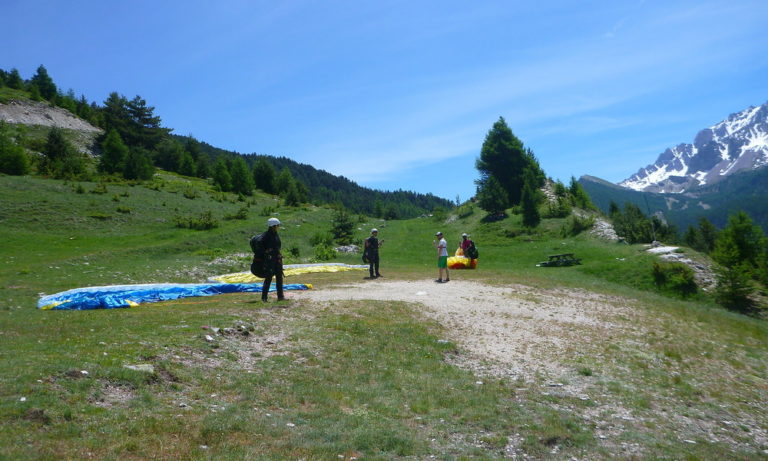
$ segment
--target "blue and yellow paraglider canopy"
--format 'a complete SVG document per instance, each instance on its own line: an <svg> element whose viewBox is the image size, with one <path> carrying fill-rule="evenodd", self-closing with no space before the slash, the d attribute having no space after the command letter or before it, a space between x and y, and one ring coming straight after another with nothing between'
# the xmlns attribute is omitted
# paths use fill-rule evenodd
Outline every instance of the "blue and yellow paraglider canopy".
<svg viewBox="0 0 768 461"><path fill-rule="evenodd" d="M78 288L41 297L38 302L38 308L45 310L86 310L136 307L141 304L172 300L188 297L210 296L230 293L261 292L263 279L258 278L247 272L214 277L210 283L191 283L185 284L171 283L120 285ZM320 272L334 272L350 270L368 269L366 265L348 265L340 263L316 264L285 265L285 275L293 275ZM284 284L284 290L303 290L312 289L312 284ZM273 283L269 291L275 291L276 287Z"/></svg>

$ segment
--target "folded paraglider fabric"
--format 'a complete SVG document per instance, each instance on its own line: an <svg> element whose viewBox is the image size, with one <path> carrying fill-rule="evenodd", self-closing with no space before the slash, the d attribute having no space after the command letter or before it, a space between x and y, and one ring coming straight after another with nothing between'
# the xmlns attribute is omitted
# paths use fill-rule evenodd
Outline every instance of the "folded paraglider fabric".
<svg viewBox="0 0 768 461"><path fill-rule="evenodd" d="M324 273L339 272L355 270L369 270L369 265L352 265L341 263L320 263L318 264L295 264L283 266L285 276L299 275L311 273ZM234 283L254 283L264 280L248 272L240 272L236 273L226 274L209 278L211 282Z"/></svg>
<svg viewBox="0 0 768 461"><path fill-rule="evenodd" d="M140 304L172 300L188 297L207 296L229 293L254 292L261 292L261 284L222 283L175 284L167 283L165 284L147 284L107 286L79 288L41 297L38 302L38 308L45 310L81 310L136 307ZM285 284L283 290L306 290L312 288L312 284ZM269 291L275 291L276 287L273 283Z"/></svg>
<svg viewBox="0 0 768 461"><path fill-rule="evenodd" d="M451 269L475 269L477 266L477 259L472 259L462 256L453 256L448 258L448 267Z"/></svg>

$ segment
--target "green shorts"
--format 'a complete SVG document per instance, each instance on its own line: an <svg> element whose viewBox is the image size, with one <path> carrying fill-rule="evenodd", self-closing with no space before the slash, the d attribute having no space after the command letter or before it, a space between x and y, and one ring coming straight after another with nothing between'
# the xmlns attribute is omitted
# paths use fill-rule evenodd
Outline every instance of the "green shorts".
<svg viewBox="0 0 768 461"><path fill-rule="evenodd" d="M438 268L447 268L448 266L447 262L448 260L448 256L440 256L438 260Z"/></svg>

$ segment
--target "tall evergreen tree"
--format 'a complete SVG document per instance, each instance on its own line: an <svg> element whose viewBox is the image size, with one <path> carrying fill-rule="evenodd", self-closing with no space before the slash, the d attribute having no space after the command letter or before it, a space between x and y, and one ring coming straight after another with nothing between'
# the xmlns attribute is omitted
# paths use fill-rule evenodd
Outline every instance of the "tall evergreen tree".
<svg viewBox="0 0 768 461"><path fill-rule="evenodd" d="M277 177L275 183L275 187L277 194L281 195L287 191L294 179L289 169L288 168L284 168Z"/></svg>
<svg viewBox="0 0 768 461"><path fill-rule="evenodd" d="M127 109L128 102L126 98L116 92L112 92L104 102L101 110L103 121L101 127L107 131L114 129L120 135L124 142L128 142L126 136L129 130L130 116Z"/></svg>
<svg viewBox="0 0 768 461"><path fill-rule="evenodd" d="M181 154L178 165L177 172L183 175L192 177L197 175L197 169L196 164L191 155L188 151L184 150Z"/></svg>
<svg viewBox="0 0 768 461"><path fill-rule="evenodd" d="M229 168L226 161L223 157L219 157L213 169L213 179L214 185L218 187L222 191L226 192L232 190L232 180Z"/></svg>
<svg viewBox="0 0 768 461"><path fill-rule="evenodd" d="M102 152L99 164L99 170L110 174L124 171L125 161L128 156L129 149L123 142L116 130L110 129L101 145Z"/></svg>
<svg viewBox="0 0 768 461"><path fill-rule="evenodd" d="M197 177L205 179L211 176L211 168L209 160L204 156L202 155L198 157L195 165L196 173Z"/></svg>
<svg viewBox="0 0 768 461"><path fill-rule="evenodd" d="M253 176L255 184L255 187L269 194L276 194L276 173L274 168L271 163L262 157L257 160L253 168Z"/></svg>
<svg viewBox="0 0 768 461"><path fill-rule="evenodd" d="M573 206L588 210L592 209L592 210L596 209L591 200L588 194L579 182L572 176L570 181L569 192L570 193Z"/></svg>
<svg viewBox="0 0 768 461"><path fill-rule="evenodd" d="M245 195L252 195L254 187L253 176L242 156L236 156L233 161L230 170L230 174L232 181L232 188L233 192Z"/></svg>
<svg viewBox="0 0 768 461"><path fill-rule="evenodd" d="M717 228L705 217L700 217L698 227L701 240L701 248L700 250L710 254L714 249L718 234Z"/></svg>
<svg viewBox="0 0 768 461"><path fill-rule="evenodd" d="M13 89L20 90L24 90L24 81L21 77L20 73L16 68L12 68L8 76L6 83L8 87Z"/></svg>
<svg viewBox="0 0 768 461"><path fill-rule="evenodd" d="M524 177L524 184L521 199L521 203L523 222L524 227L533 228L538 226L541 220L541 216L538 207L541 200L541 193L537 186L537 179L532 170L526 170Z"/></svg>
<svg viewBox="0 0 768 461"><path fill-rule="evenodd" d="M516 205L520 203L524 182L523 177L526 170L532 170L535 177L543 181L544 176L531 150L526 150L521 140L516 137L506 123L503 117L500 117L487 134L482 147L480 155L476 162L476 167L480 174L479 184L486 184L488 177L494 177L503 188L511 205Z"/></svg>
<svg viewBox="0 0 768 461"><path fill-rule="evenodd" d="M749 216L742 210L729 217L727 226L719 233L712 256L715 261L724 266L731 268L743 263L751 269L757 269L765 248L765 237L761 228L755 225Z"/></svg>
<svg viewBox="0 0 768 461"><path fill-rule="evenodd" d="M30 83L36 86L39 90L41 96L48 101L52 101L57 95L57 88L52 79L43 65L39 65L36 72L30 80Z"/></svg>
<svg viewBox="0 0 768 461"><path fill-rule="evenodd" d="M132 122L132 143L143 147L149 150L154 149L157 145L170 130L160 127L161 117L154 115L154 107L148 106L145 100L138 95L128 102L126 108Z"/></svg>

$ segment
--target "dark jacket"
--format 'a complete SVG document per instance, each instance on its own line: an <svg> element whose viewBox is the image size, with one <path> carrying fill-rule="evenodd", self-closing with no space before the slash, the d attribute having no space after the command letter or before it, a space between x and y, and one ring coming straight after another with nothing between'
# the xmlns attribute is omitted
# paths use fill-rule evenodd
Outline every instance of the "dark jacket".
<svg viewBox="0 0 768 461"><path fill-rule="evenodd" d="M377 237L372 236L366 239L365 250L364 250L368 258L373 261L377 260L379 256L378 252L379 246L379 242Z"/></svg>
<svg viewBox="0 0 768 461"><path fill-rule="evenodd" d="M263 244L265 251L265 263L272 267L282 267L281 240L277 231L269 230L264 235Z"/></svg>

